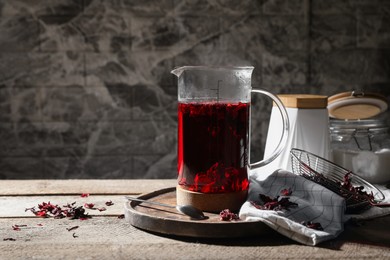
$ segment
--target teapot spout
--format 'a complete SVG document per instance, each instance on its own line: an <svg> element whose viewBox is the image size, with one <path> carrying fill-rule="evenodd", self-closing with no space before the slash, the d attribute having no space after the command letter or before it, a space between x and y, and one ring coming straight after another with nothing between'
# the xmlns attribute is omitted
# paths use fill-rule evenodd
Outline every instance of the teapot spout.
<svg viewBox="0 0 390 260"><path fill-rule="evenodd" d="M179 78L186 68L186 66L182 67L178 67L172 70L171 73L178 77Z"/></svg>

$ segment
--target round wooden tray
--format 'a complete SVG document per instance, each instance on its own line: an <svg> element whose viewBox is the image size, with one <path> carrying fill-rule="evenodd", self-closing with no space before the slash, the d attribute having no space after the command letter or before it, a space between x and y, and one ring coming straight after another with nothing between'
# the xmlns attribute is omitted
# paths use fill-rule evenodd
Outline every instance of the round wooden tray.
<svg viewBox="0 0 390 260"><path fill-rule="evenodd" d="M142 202L133 201L125 202L125 219L132 225L143 230L169 235L192 237L215 238L245 237L266 235L274 231L263 223L258 221L221 221L218 214L205 212L206 219L202 220L193 220L189 217L182 214L173 209L147 204L142 204ZM172 205L176 205L176 187L160 190L140 196L137 198L159 202Z"/></svg>

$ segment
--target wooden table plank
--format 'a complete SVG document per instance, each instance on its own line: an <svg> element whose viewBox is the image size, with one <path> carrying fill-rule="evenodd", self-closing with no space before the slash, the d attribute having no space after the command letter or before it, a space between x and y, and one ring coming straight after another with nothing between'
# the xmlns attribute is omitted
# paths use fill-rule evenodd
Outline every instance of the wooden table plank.
<svg viewBox="0 0 390 260"><path fill-rule="evenodd" d="M141 180L137 179L115 180L82 180L0 180L0 195L8 196L13 195L17 196L34 195L48 195L52 194L56 195L67 194L65 195L73 194L78 195L82 193L97 194L136 194L147 193L152 191L170 187L176 187L177 181L173 179L155 179Z"/></svg>
<svg viewBox="0 0 390 260"><path fill-rule="evenodd" d="M91 195L88 197L83 198L79 196L40 196L29 196L25 197L17 196L4 196L0 197L0 218L8 217L6 218L15 217L13 218L29 217L36 217L31 211L25 211L26 208L34 207L38 210L38 205L45 201L61 207L66 204L76 202L76 206L82 206L86 203L93 203L95 208L106 208L105 211L86 209L87 213L92 216L117 215L124 214L124 204L126 200L123 195ZM111 201L115 204L109 207L104 204L109 201Z"/></svg>
<svg viewBox="0 0 390 260"><path fill-rule="evenodd" d="M194 239L158 236L150 233L144 232L129 225L125 220L112 217L96 217L86 221L61 219L20 219L15 224L15 219L0 219L0 259L24 259L28 258L47 259L261 259L265 258L282 259L318 259L322 258L331 259L339 258L346 259L360 259L364 258L377 259L388 259L390 255L389 247L347 242L339 239L326 242L316 247L300 245L276 233L276 232L265 237L258 237L242 239ZM16 224L28 225L17 232L11 229ZM66 230L76 225L80 227L71 231ZM16 241L4 241L3 238L14 238Z"/></svg>

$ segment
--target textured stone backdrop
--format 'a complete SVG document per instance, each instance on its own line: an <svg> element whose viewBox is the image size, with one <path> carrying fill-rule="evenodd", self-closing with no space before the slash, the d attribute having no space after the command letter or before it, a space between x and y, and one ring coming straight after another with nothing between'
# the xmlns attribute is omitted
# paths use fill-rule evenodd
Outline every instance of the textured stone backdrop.
<svg viewBox="0 0 390 260"><path fill-rule="evenodd" d="M253 86L277 93L308 93L330 95L355 88L374 91L390 96L390 1L378 0L191 0L0 0L0 178L176 178L176 104L177 92L175 78L169 73L174 66L211 64L216 65L254 65ZM269 118L270 100L254 98L254 133L252 151L253 158L261 156Z"/></svg>

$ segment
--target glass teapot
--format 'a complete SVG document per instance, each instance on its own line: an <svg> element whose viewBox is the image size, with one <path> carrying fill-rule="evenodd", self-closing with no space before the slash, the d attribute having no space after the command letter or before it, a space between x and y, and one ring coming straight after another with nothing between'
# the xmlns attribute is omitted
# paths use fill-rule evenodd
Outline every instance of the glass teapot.
<svg viewBox="0 0 390 260"><path fill-rule="evenodd" d="M289 124L286 111L281 101L275 96L268 92L256 89L252 89L251 84L252 66L240 67L184 66L173 70L172 73L178 77L178 179L177 196L178 204L191 204L205 211L217 211L224 208L237 209L245 200L249 186L248 175L249 169L259 168L273 161L282 151L287 139ZM250 133L251 109L251 93L260 93L272 98L279 109L282 116L283 126L282 133L279 143L273 153L267 158L254 163L249 162ZM205 199L206 193L210 199ZM221 199L214 199L217 195Z"/></svg>

